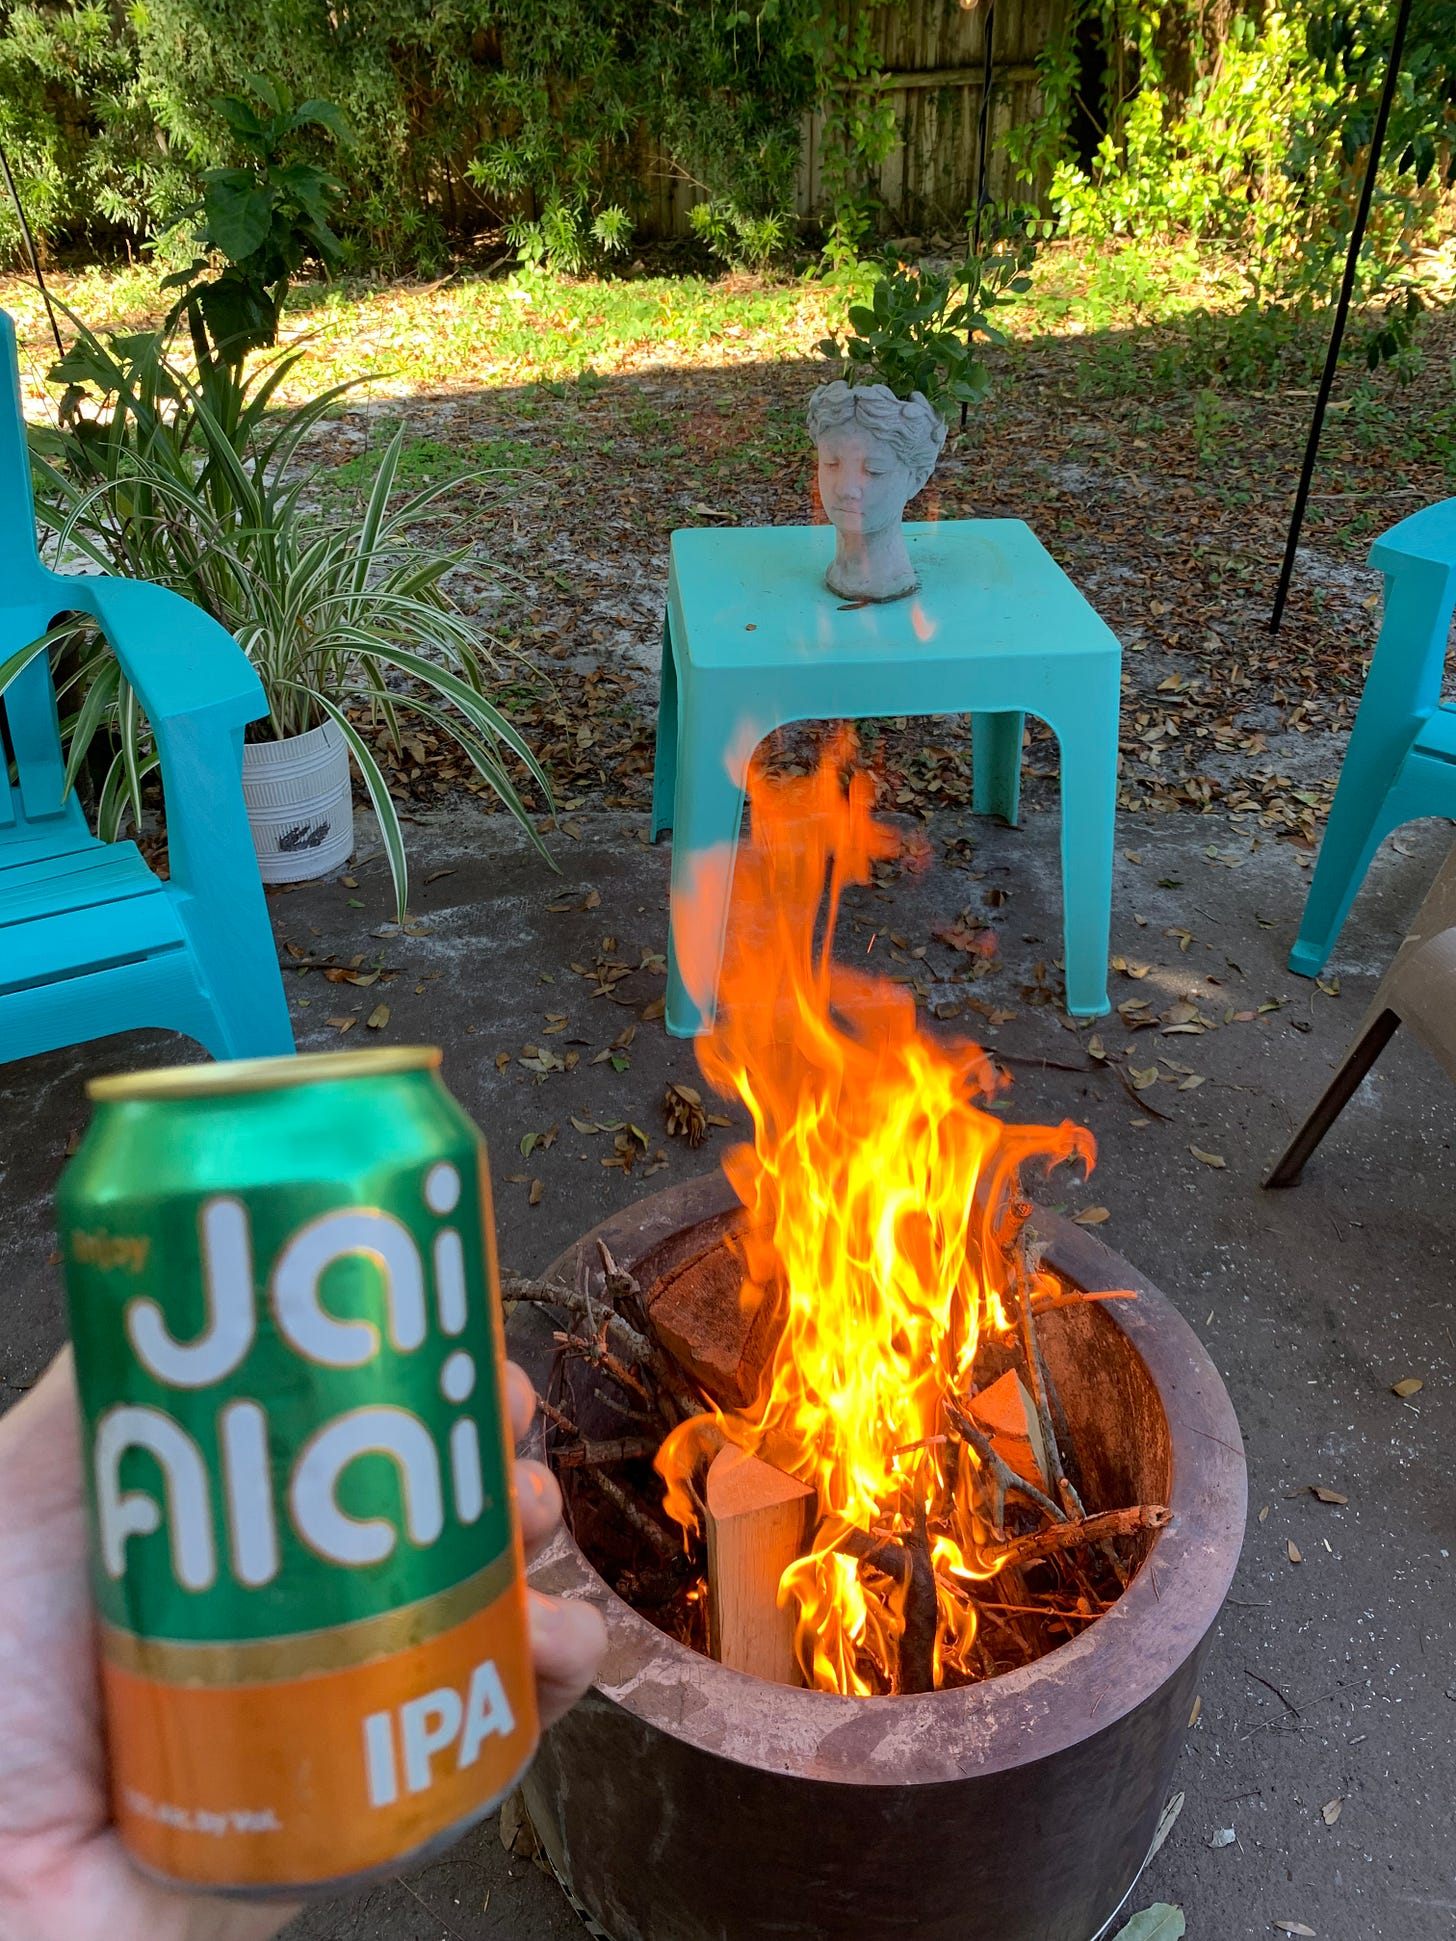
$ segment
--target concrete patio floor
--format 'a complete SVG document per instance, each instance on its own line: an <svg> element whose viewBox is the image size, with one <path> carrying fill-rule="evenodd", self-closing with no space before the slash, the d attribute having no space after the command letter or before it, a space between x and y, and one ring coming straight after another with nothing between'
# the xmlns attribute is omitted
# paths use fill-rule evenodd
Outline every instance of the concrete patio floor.
<svg viewBox="0 0 1456 1941"><path fill-rule="evenodd" d="M850 948L911 951L968 905L1000 932L1000 961L968 994L1016 1015L994 1028L976 1011L934 1029L968 1030L1015 1060L1012 1116L1085 1121L1102 1150L1091 1182L1055 1176L1040 1196L1069 1209L1108 1207L1103 1235L1164 1287L1207 1343L1231 1390L1248 1445L1251 1513L1245 1552L1179 1764L1182 1816L1129 1907L1180 1902L1192 1941L1242 1941L1294 1921L1326 1941L1432 1941L1456 1932L1451 1806L1456 1790L1456 1494L1451 1478L1456 1094L1415 1045L1396 1039L1294 1191L1265 1195L1259 1177L1342 1051L1451 834L1445 825L1417 825L1382 851L1331 967L1335 997L1283 969L1308 878L1293 849L1212 816L1130 817L1120 830L1112 948L1146 976L1114 975L1113 1002L1146 997L1154 1014L1192 993L1204 1032L1128 1031L1116 1012L1094 1028L1112 1064L1161 1067L1162 1082L1132 1096L1051 1006L1026 1002L1022 990L1060 954L1056 815L1033 812L1020 832L948 818L930 827L934 866L856 895L843 932ZM569 967L603 953L631 963L664 948L668 849L646 847L639 817L582 814L554 843L564 874L549 877L505 818L466 811L411 828L418 934L379 935L391 915L384 862L270 899L281 947L399 968L393 981L364 990L309 974L288 979L301 1049L432 1040L445 1046L445 1078L484 1129L492 1150L503 1260L530 1273L607 1212L719 1160L725 1132L695 1151L664 1133L663 1083L695 1076L693 1049L639 1016L664 989L650 965L603 998ZM64 1334L49 1200L68 1142L86 1120L86 1076L199 1054L176 1038L145 1033L0 1067L0 1275L8 1293L0 1403L32 1382ZM289 1941L567 1941L582 1930L553 1882L504 1850L490 1823L418 1876L305 1912ZM612 1134L578 1134L570 1118L633 1121L667 1157L651 1177L607 1167ZM517 1061L531 1044L579 1050L577 1068L540 1078ZM589 1061L635 1021L625 1070ZM934 942L926 959L884 965L904 977L951 958ZM520 1141L555 1124L556 1143L522 1160ZM1348 1507L1321 1505L1306 1488L1316 1481L1349 1497ZM951 868L945 847L970 832L976 847ZM391 1015L379 1034L363 1022L382 998ZM1390 1385L1412 1374L1425 1386L1403 1401Z"/></svg>

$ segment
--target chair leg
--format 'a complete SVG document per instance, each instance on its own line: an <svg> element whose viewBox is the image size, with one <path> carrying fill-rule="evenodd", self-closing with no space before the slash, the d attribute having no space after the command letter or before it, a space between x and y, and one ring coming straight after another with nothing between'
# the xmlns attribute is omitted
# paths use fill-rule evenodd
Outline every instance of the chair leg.
<svg viewBox="0 0 1456 1941"><path fill-rule="evenodd" d="M1383 1010L1349 1049L1324 1092L1264 1180L1265 1188L1284 1188L1296 1184L1306 1164L1395 1033L1401 1019L1394 1010Z"/></svg>
<svg viewBox="0 0 1456 1941"><path fill-rule="evenodd" d="M1358 724L1347 753L1315 864L1297 937L1287 961L1291 972L1313 978L1323 970L1383 837L1399 823L1400 815L1392 813L1392 795L1398 784L1398 773L1392 773L1384 750L1375 750L1373 743L1357 746Z"/></svg>
<svg viewBox="0 0 1456 1941"><path fill-rule="evenodd" d="M1117 695L1115 685L1108 695L1092 698L1075 724L1058 729L1061 752L1061 844L1064 917L1064 961L1068 1011L1075 1017L1100 1017L1110 1009L1107 980L1116 806Z"/></svg>
<svg viewBox="0 0 1456 1941"><path fill-rule="evenodd" d="M258 978L250 989L240 977L232 981L226 993L219 995L214 1005L218 1022L218 1042L203 1039L216 1058L226 1059L292 1055L297 1049L280 976L275 963L268 977L260 965Z"/></svg>
<svg viewBox="0 0 1456 1941"><path fill-rule="evenodd" d="M660 684L654 762L651 838L654 843L663 832L673 826L677 763L678 719L678 684L669 623L665 616L664 620Z"/></svg>
<svg viewBox="0 0 1456 1941"><path fill-rule="evenodd" d="M685 723L677 781L672 861L666 1027L672 1037L689 1038L711 1025L714 1015L743 800L742 788L731 778L724 760L722 721L710 722L690 716Z"/></svg>
<svg viewBox="0 0 1456 1941"><path fill-rule="evenodd" d="M996 815L1014 828L1018 823L1024 714L1018 712L972 713L973 761L973 805L974 813Z"/></svg>

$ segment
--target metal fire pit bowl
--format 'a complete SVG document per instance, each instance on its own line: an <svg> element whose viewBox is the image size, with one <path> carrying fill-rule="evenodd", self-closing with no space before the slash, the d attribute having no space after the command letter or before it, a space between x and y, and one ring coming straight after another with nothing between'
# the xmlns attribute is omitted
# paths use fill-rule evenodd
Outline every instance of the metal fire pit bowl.
<svg viewBox="0 0 1456 1941"><path fill-rule="evenodd" d="M593 1601L606 1616L611 1644L596 1688L547 1735L523 1788L533 1823L560 1880L611 1941L1094 1941L1115 1924L1149 1852L1213 1628L1236 1567L1246 1516L1245 1464L1238 1425L1222 1380L1193 1332L1161 1292L1091 1234L1039 1210L1048 1264L1080 1290L1135 1288L1137 1301L1073 1305L1047 1313L1042 1340L1086 1469L1089 1455L1115 1501L1167 1501L1176 1520L1154 1538L1131 1586L1106 1616L1033 1665L966 1688L915 1696L856 1699L768 1684L720 1665L667 1636L615 1595L565 1530L531 1570L532 1582L546 1592ZM582 1256L600 1287L599 1237L647 1291L721 1244L737 1209L731 1191L718 1174L660 1192L598 1227L552 1266L570 1284ZM553 1357L551 1316L522 1305L509 1324L511 1350L543 1388Z"/></svg>

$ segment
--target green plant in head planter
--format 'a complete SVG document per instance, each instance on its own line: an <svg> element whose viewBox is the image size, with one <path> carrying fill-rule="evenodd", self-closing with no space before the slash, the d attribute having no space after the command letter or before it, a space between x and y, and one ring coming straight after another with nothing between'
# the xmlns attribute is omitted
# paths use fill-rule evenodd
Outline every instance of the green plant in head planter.
<svg viewBox="0 0 1456 1941"><path fill-rule="evenodd" d="M1002 341L987 313L1027 290L1034 245L1025 236L1011 249L980 255L969 249L962 265L942 271L890 262L875 282L870 303L850 305L846 339L826 338L819 350L842 363L843 377L818 388L810 398L806 422L818 452L820 499L837 532L836 554L825 576L828 589L842 597L874 601L897 600L915 589L916 581L901 526L905 506L927 483L945 439L950 409L982 399L991 383L977 340Z"/></svg>

